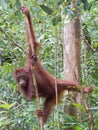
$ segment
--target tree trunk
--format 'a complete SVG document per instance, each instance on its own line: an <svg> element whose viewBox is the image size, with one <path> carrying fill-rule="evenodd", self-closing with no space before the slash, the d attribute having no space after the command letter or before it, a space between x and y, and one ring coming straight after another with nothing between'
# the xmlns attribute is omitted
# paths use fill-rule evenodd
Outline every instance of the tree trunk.
<svg viewBox="0 0 98 130"><path fill-rule="evenodd" d="M78 81L80 84L80 22L79 18L75 18L77 19L74 19L68 23L64 25L63 39L64 55L64 79L67 80L71 80ZM77 114L81 115L80 111L74 107L70 104L70 106L65 106L65 110L67 110L66 112L72 116L77 116ZM80 94L79 94L75 92L71 92L72 98L75 102L80 103L81 103L81 98Z"/></svg>

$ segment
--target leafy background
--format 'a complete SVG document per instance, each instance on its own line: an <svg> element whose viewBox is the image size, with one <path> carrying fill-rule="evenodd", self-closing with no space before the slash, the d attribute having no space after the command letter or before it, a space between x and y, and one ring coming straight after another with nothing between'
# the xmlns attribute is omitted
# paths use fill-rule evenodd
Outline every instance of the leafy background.
<svg viewBox="0 0 98 130"><path fill-rule="evenodd" d="M73 0L66 0L66 2L63 0L25 0L24 3L26 6L30 8L31 13L33 21L34 28L36 36L41 43L39 56L43 62L44 67L53 75L55 75L55 70L54 66L55 62L55 53L54 48L56 40L58 39L57 56L58 57L57 62L57 73L59 78L63 78L63 57L62 38L61 33L62 35L63 24L62 24L64 16L68 19L73 18L77 16L77 14L81 14L81 21L83 33L83 37L81 37L81 71L82 75L81 78L82 84L86 85L90 85L94 86L94 90L93 94L86 96L90 99L95 123L95 129L98 130L98 50L98 0L77 0L75 8L71 9L70 4ZM32 130L30 129L37 130L38 126L36 117L34 114L36 107L36 101L29 101L22 96L24 95L19 94L16 83L13 77L13 71L17 68L24 65L25 58L26 56L22 49L18 47L21 46L25 51L27 48L25 32L25 19L20 10L21 6L21 0L0 0L0 59L0 129L3 130ZM60 120L60 124L61 130L64 130L70 127L74 127L77 130L89 130L90 123L87 117L87 113L83 110L83 118L88 120L80 122L79 120L64 113L64 108L65 100L63 99L59 107ZM45 127L46 130L57 130L57 122L58 124L55 108L54 111Z"/></svg>

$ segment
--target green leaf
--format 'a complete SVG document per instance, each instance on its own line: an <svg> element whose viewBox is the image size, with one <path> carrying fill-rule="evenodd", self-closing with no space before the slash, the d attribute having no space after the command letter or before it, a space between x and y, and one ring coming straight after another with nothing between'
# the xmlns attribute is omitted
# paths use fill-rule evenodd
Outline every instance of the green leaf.
<svg viewBox="0 0 98 130"><path fill-rule="evenodd" d="M87 0L82 0L82 2L84 5L84 10L90 10L91 6L88 2Z"/></svg>
<svg viewBox="0 0 98 130"><path fill-rule="evenodd" d="M95 125L95 129L97 130L98 128L98 119L96 119L95 122L96 122Z"/></svg>
<svg viewBox="0 0 98 130"><path fill-rule="evenodd" d="M86 112L86 111L83 105L74 103L72 105L78 108L84 112Z"/></svg>
<svg viewBox="0 0 98 130"><path fill-rule="evenodd" d="M16 5L17 9L20 9L21 7L20 1L18 0L16 0Z"/></svg>
<svg viewBox="0 0 98 130"><path fill-rule="evenodd" d="M61 22L61 16L60 15L55 17L52 19L52 22L54 26L58 24L58 22Z"/></svg>
<svg viewBox="0 0 98 130"><path fill-rule="evenodd" d="M51 15L53 11L48 7L44 5L40 5L40 6L47 14Z"/></svg>
<svg viewBox="0 0 98 130"><path fill-rule="evenodd" d="M80 126L76 126L76 130L81 130L81 127Z"/></svg>
<svg viewBox="0 0 98 130"><path fill-rule="evenodd" d="M21 11L17 11L16 13L20 21L21 19L22 21L22 16L20 12Z"/></svg>
<svg viewBox="0 0 98 130"><path fill-rule="evenodd" d="M94 48L96 48L97 50L98 46L98 42L97 42L95 43L94 44Z"/></svg>
<svg viewBox="0 0 98 130"><path fill-rule="evenodd" d="M7 109L8 110L13 106L17 103L15 103L9 104L3 101L1 102L4 103L0 105L0 108Z"/></svg>

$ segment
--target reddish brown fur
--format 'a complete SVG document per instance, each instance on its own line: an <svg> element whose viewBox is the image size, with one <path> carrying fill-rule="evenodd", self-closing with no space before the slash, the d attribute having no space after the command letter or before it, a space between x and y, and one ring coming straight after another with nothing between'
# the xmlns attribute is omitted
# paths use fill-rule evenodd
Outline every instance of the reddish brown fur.
<svg viewBox="0 0 98 130"><path fill-rule="evenodd" d="M36 113L38 116L42 116L43 120L43 122L46 122L49 115L52 107L54 106L56 101L55 86L55 78L50 74L46 71L40 63L41 62L37 61L35 63L35 76L37 84L38 92L41 97L45 98L44 107L42 111L41 110L37 110ZM31 51L31 47L29 43L30 37L28 33L28 28L26 25L27 31L26 30L27 39L29 47L29 54L27 60L27 66L16 70L14 73L14 75L19 86L20 91L29 99L33 99L31 98L35 97L34 84L33 85L32 75L30 67L31 66L30 63L32 54ZM58 97L61 97L63 91L65 90L74 91L78 91L77 87L73 87L79 85L78 82L73 81L69 81L61 80L58 79L56 80L57 84ZM25 15L28 21L29 25L31 28L30 33L31 31L32 35L34 41L35 51L38 44L37 43L35 37L31 20L31 18L29 10L25 7L24 8L23 6L22 11ZM21 74L23 78L27 80L23 81L23 86L20 85L19 78L21 79ZM70 86L72 87L69 87Z"/></svg>
<svg viewBox="0 0 98 130"><path fill-rule="evenodd" d="M27 67L23 67L15 70L14 72L14 76L17 82L19 87L19 91L23 93L28 99L31 99L35 97L35 92L33 84L32 74L29 66L25 66ZM23 80L22 84L21 85L21 80Z"/></svg>

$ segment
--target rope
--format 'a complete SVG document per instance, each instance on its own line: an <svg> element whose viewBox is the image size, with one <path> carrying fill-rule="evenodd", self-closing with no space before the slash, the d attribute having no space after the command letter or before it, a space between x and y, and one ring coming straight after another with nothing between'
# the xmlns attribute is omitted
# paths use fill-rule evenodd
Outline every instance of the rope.
<svg viewBox="0 0 98 130"><path fill-rule="evenodd" d="M58 130L60 130L60 127L59 116L58 103L58 97L57 84L57 79L56 81L57 73L57 49L58 41L57 28L56 29L56 36L55 49L55 87L56 101L57 112L57 116L58 120L57 118L58 122Z"/></svg>

